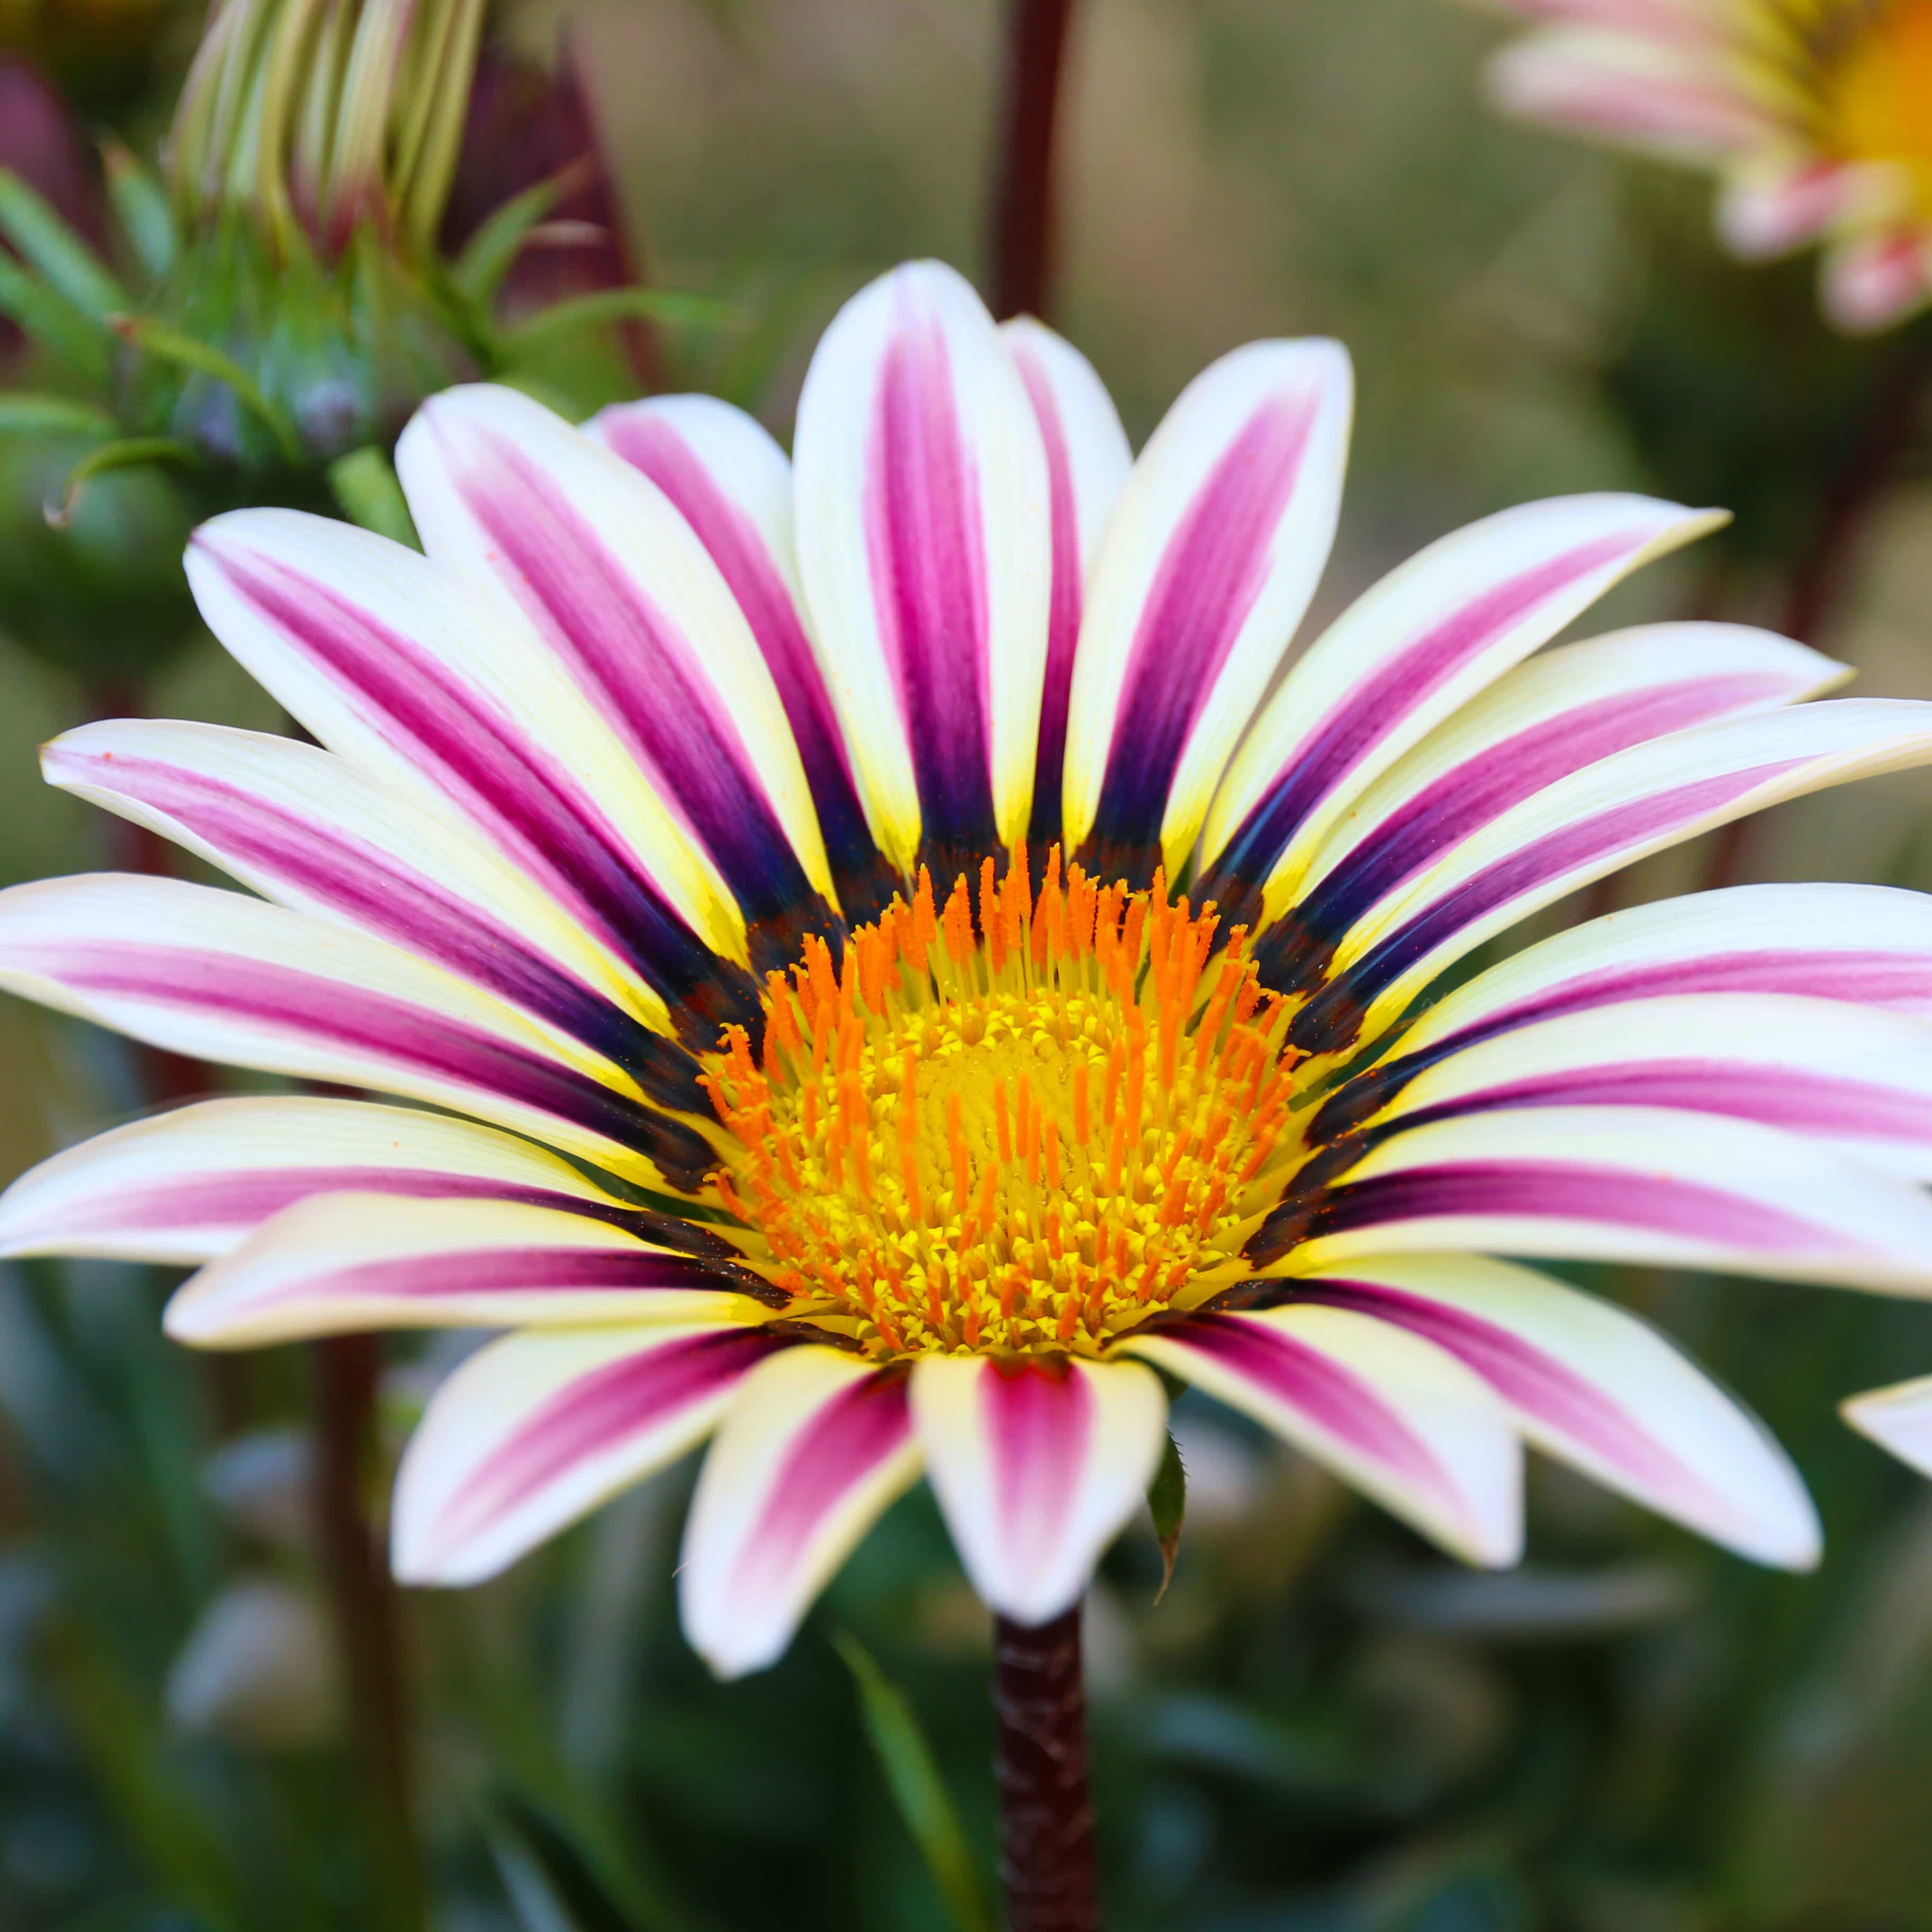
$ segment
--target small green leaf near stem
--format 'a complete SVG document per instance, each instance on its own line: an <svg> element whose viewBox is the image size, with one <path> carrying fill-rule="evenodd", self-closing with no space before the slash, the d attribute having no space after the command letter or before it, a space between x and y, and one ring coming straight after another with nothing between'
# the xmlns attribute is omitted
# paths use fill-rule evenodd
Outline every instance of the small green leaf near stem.
<svg viewBox="0 0 1932 1932"><path fill-rule="evenodd" d="M1148 1502L1163 1560L1164 1575L1155 1600L1157 1603L1172 1583L1183 1528L1186 1505L1186 1474L1178 1445L1170 1432L1159 1467L1148 1489Z"/></svg>

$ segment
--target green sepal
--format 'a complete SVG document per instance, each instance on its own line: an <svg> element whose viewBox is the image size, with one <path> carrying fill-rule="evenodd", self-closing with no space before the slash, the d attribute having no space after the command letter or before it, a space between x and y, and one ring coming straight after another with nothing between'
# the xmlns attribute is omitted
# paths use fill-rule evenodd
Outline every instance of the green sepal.
<svg viewBox="0 0 1932 1932"><path fill-rule="evenodd" d="M145 316L115 316L110 320L114 331L143 354L204 374L227 386L248 410L272 431L285 457L292 463L300 464L304 454L299 437L285 413L272 403L241 365L213 345L170 328Z"/></svg>
<svg viewBox="0 0 1932 1932"><path fill-rule="evenodd" d="M195 450L178 439L164 436L142 436L123 439L102 444L80 460L67 476L62 501L46 505L44 513L49 525L62 530L70 524L83 487L90 478L112 471L166 462L191 467L199 460Z"/></svg>
<svg viewBox="0 0 1932 1932"><path fill-rule="evenodd" d="M0 314L11 320L34 344L96 385L106 385L113 366L114 340L110 332L50 284L0 249Z"/></svg>
<svg viewBox="0 0 1932 1932"><path fill-rule="evenodd" d="M100 406L63 396L27 391L0 391L0 435L90 435L112 438L118 428L112 417Z"/></svg>
<svg viewBox="0 0 1932 1932"><path fill-rule="evenodd" d="M103 160L108 193L122 230L144 272L150 279L160 280L172 266L178 249L178 239L171 206L160 181L124 143L111 139L103 144Z"/></svg>
<svg viewBox="0 0 1932 1932"><path fill-rule="evenodd" d="M690 292L625 286L560 301L505 332L501 340L502 353L512 359L559 337L633 318L716 326L734 320L736 312L730 305L712 297Z"/></svg>
<svg viewBox="0 0 1932 1932"><path fill-rule="evenodd" d="M908 1699L856 1639L842 1633L834 1640L857 1684L865 1727L901 1816L922 1855L958 1932L993 1932L993 1924L955 1807Z"/></svg>
<svg viewBox="0 0 1932 1932"><path fill-rule="evenodd" d="M590 174L590 163L582 159L513 196L495 209L476 231L450 271L452 284L462 296L479 306L488 306L532 230Z"/></svg>
<svg viewBox="0 0 1932 1932"><path fill-rule="evenodd" d="M48 284L97 323L127 305L128 296L115 277L83 238L34 188L10 170L0 166L0 233Z"/></svg>

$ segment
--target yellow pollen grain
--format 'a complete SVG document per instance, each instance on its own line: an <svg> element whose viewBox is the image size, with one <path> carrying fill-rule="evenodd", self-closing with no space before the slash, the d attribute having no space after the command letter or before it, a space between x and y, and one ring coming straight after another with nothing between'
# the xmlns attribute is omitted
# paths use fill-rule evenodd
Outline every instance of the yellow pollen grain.
<svg viewBox="0 0 1932 1932"><path fill-rule="evenodd" d="M1288 1007L1260 986L1238 928L1215 958L1216 913L1168 898L1160 878L1144 892L1099 884L1054 853L1036 895L1022 856L1001 878L991 860L939 904L924 872L913 896L851 934L838 961L814 938L792 971L767 978L762 1040L731 1028L706 1064L704 1082L725 1132L714 1202L740 1222L747 1260L792 1297L787 1313L838 1334L878 1360L932 1352L1094 1353L1154 1312L1196 1306L1246 1273L1240 1252L1302 1150L1291 1112L1294 1054L1283 1046Z"/></svg>

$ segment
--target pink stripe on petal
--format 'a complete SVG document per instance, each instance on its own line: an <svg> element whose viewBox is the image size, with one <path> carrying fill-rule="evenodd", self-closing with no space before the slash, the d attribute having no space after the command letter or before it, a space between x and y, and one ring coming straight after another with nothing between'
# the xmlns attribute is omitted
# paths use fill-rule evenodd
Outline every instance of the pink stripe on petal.
<svg viewBox="0 0 1932 1932"><path fill-rule="evenodd" d="M1350 1450L1376 1461L1400 1478L1454 1500L1453 1490L1431 1450L1370 1384L1329 1357L1275 1328L1236 1318L1199 1315L1162 1332L1165 1337L1227 1366L1272 1399L1292 1408Z"/></svg>
<svg viewBox="0 0 1932 1932"><path fill-rule="evenodd" d="M841 727L793 594L752 519L730 500L672 423L639 410L620 409L600 418L607 446L655 484L686 519L718 567L748 624L772 675L798 746L831 860L840 877L842 895L877 868L877 855L856 792ZM848 916L866 916L848 900Z"/></svg>
<svg viewBox="0 0 1932 1932"><path fill-rule="evenodd" d="M1004 1534L1014 1546L1012 1562L1028 1569L1045 1561L1056 1540L1064 1534L1076 1496L1093 1420L1094 1397L1084 1377L1024 1360L990 1364L979 1384L984 1428L995 1464L994 1498Z"/></svg>
<svg viewBox="0 0 1932 1932"><path fill-rule="evenodd" d="M1223 902L1230 902L1241 885L1258 886L1309 815L1420 704L1511 628L1578 583L1656 541L1654 527L1598 538L1497 584L1434 625L1350 692L1301 742L1292 762L1264 791L1215 862L1214 871Z"/></svg>
<svg viewBox="0 0 1932 1932"><path fill-rule="evenodd" d="M258 1024L291 1037L356 1054L550 1114L649 1154L676 1185L694 1187L715 1160L706 1143L689 1130L566 1065L432 1012L314 974L228 953L136 944L74 943L20 941L9 949L8 964L19 971L44 976L78 992Z"/></svg>
<svg viewBox="0 0 1932 1932"><path fill-rule="evenodd" d="M1406 1129L1436 1120L1520 1106L1586 1105L1662 1107L1723 1114L1794 1131L1923 1145L1932 1142L1932 1100L1866 1080L1831 1076L1800 1069L1715 1060L1666 1060L1556 1071L1450 1100L1402 1115L1400 1125Z"/></svg>
<svg viewBox="0 0 1932 1932"><path fill-rule="evenodd" d="M530 1246L493 1250L476 1249L370 1262L323 1275L292 1278L279 1294L264 1297L252 1305L263 1307L284 1297L308 1300L316 1296L419 1298L430 1300L453 1295L513 1291L633 1291L639 1289L734 1291L738 1285L694 1262L675 1256L634 1250Z"/></svg>
<svg viewBox="0 0 1932 1932"><path fill-rule="evenodd" d="M1278 1210L1250 1254L1280 1251L1291 1223L1300 1224L1288 1239L1310 1238L1400 1221L1480 1217L1585 1221L1683 1238L1709 1246L1798 1257L1844 1253L1846 1238L1792 1213L1712 1186L1672 1177L1569 1161L1455 1162L1343 1181L1311 1204L1294 1203Z"/></svg>
<svg viewBox="0 0 1932 1932"><path fill-rule="evenodd" d="M706 1334L623 1358L584 1376L550 1397L470 1473L439 1511L431 1546L423 1551L418 1569L434 1565L439 1553L453 1550L567 1473L574 1464L620 1447L625 1438L659 1427L676 1414L714 1396L786 1344L767 1330L754 1328Z"/></svg>
<svg viewBox="0 0 1932 1932"><path fill-rule="evenodd" d="M1629 1412L1587 1378L1498 1323L1426 1298L1375 1282L1327 1280L1294 1285L1293 1300L1348 1309L1396 1324L1424 1337L1462 1361L1515 1408L1539 1419L1648 1488L1705 1497L1715 1514L1723 1512L1723 1502L1692 1468L1634 1420Z"/></svg>
<svg viewBox="0 0 1932 1932"><path fill-rule="evenodd" d="M959 424L946 338L938 318L907 296L880 368L871 430L864 525L881 642L908 734L926 838L945 866L972 866L998 844L991 782L991 675L986 556L976 470Z"/></svg>
<svg viewBox="0 0 1932 1932"><path fill-rule="evenodd" d="M490 830L520 865L623 955L632 959L673 1004L701 988L715 1001L721 992L721 965L564 768L484 705L460 678L404 636L321 581L263 557L244 558L204 531L194 541L220 568L230 585L299 652L367 712L399 753L426 770ZM722 1017L754 1018L755 1005L748 984Z"/></svg>
<svg viewBox="0 0 1932 1932"><path fill-rule="evenodd" d="M904 1376L895 1372L881 1372L846 1388L830 1400L788 1448L788 1460L738 1554L733 1588L753 1596L782 1588L807 1554L820 1527L846 1498L905 1448L912 1427Z"/></svg>
<svg viewBox="0 0 1932 1932"><path fill-rule="evenodd" d="M1334 1050L1346 1022L1457 934L1508 904L1571 876L1610 866L1619 856L1726 808L1807 761L1792 758L1721 774L1636 799L1564 826L1501 858L1431 902L1371 949L1304 1007L1289 1030L1289 1042L1306 1050ZM1256 950L1264 978L1273 985L1306 966L1290 930L1271 932Z"/></svg>
<svg viewBox="0 0 1932 1932"><path fill-rule="evenodd" d="M505 437L474 422L466 424L462 460L449 464L448 477L490 544L525 612L591 692L636 754L665 806L713 857L744 910L748 926L780 920L815 896L766 794L758 766L722 697L694 656L702 640L688 638L608 548L550 476Z"/></svg>
<svg viewBox="0 0 1932 1932"><path fill-rule="evenodd" d="M1356 847L1293 912L1298 924L1310 934L1337 940L1371 906L1503 812L1574 771L1641 742L1790 694L1792 681L1772 674L1738 674L1624 693L1558 716L1486 747L1419 792Z"/></svg>
<svg viewBox="0 0 1932 1932"><path fill-rule="evenodd" d="M1462 1029L1428 1049L1431 1062L1467 1046L1540 1019L1660 995L1712 992L1770 993L1813 997L1932 1016L1932 955L1895 951L1797 949L1723 952L1586 974Z"/></svg>
<svg viewBox="0 0 1932 1932"><path fill-rule="evenodd" d="M44 755L50 778L76 779L164 813L188 834L232 860L525 1007L612 1058L626 1062L653 1048L646 1028L603 995L533 951L473 901L457 896L394 855L341 832L331 832L260 794L176 764L117 752L107 759L64 757L58 745Z"/></svg>
<svg viewBox="0 0 1932 1932"><path fill-rule="evenodd" d="M346 1166L266 1168L195 1177L172 1178L151 1188L132 1187L58 1207L56 1232L64 1238L78 1239L138 1228L158 1232L209 1227L250 1228L300 1200L324 1193L371 1192L430 1200L486 1199L551 1208L629 1228L638 1216L614 1203L608 1208L566 1192L424 1169ZM14 1240L24 1244L37 1238L29 1223L14 1230Z"/></svg>
<svg viewBox="0 0 1932 1932"><path fill-rule="evenodd" d="M1191 734L1270 573L1270 543L1298 482L1321 402L1317 396L1305 394L1264 399L1222 454L1172 533L1148 590L1129 654L1093 836L1103 869L1156 850L1170 790Z"/></svg>

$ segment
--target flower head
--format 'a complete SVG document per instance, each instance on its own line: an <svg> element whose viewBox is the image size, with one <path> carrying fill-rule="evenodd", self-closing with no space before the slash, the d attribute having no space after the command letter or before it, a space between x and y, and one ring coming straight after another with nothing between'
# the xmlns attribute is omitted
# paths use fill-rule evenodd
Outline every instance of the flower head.
<svg viewBox="0 0 1932 1932"><path fill-rule="evenodd" d="M208 623L318 744L170 723L90 724L47 748L49 778L182 842L262 896L147 878L54 880L0 894L0 980L23 993L185 1052L431 1104L272 1096L217 1100L117 1130L32 1172L0 1199L0 1248L205 1262L168 1312L176 1336L213 1347L396 1324L505 1328L434 1397L400 1474L394 1553L413 1580L478 1579L711 1434L680 1576L686 1628L721 1671L768 1662L866 1526L924 1469L980 1593L1022 1621L1060 1612L1142 1496L1163 1445L1166 1374L1249 1412L1471 1562L1514 1559L1523 1439L1764 1562L1810 1563L1816 1526L1796 1476L1760 1428L1648 1327L1502 1254L1632 1258L1920 1294L1931 1288L1932 1050L1924 1037L1932 908L1910 893L1832 886L1738 888L1598 920L1530 947L1419 1007L1437 978L1493 934L1618 866L1776 800L1932 756L1932 706L1802 704L1842 674L1798 644L1735 626L1664 623L1542 650L1619 578L1718 520L1640 496L1592 495L1524 506L1445 537L1359 598L1272 682L1312 596L1336 521L1350 408L1349 365L1332 343L1257 343L1190 385L1136 462L1091 368L1036 323L995 326L957 275L906 267L857 296L818 348L790 461L748 417L697 396L620 406L579 432L508 390L458 389L429 403L398 450L424 556L348 526L282 511L232 514L198 533L188 567Z"/></svg>
<svg viewBox="0 0 1932 1932"><path fill-rule="evenodd" d="M1716 170L1724 184L1718 216L1721 238L1740 257L1762 260L1826 241L1822 296L1830 319L1849 332L1882 329L1932 300L1932 6L1925 0L1832 0L1796 8L1763 0L1502 0L1509 10L1548 24L1503 51L1490 69L1493 94L1510 111Z"/></svg>
<svg viewBox="0 0 1932 1932"><path fill-rule="evenodd" d="M67 394L14 401L15 418L87 436L93 445L71 472L64 520L80 484L102 471L161 464L186 476L205 504L368 496L369 452L382 458L423 398L466 377L518 370L592 329L662 307L662 294L614 284L608 236L590 220L546 224L559 202L598 185L588 118L572 81L526 76L530 122L563 152L548 179L518 178L519 158L490 154L485 171L516 190L487 211L465 194L464 245L446 257L442 240L465 136L483 16L482 0L226 0L212 11L178 103L166 147L165 184L118 144L106 153L109 186L124 245L110 253L28 184L0 174L0 308L89 400ZM596 286L553 280L566 298L500 308L500 298L526 248L566 242L582 256L594 242L605 251Z"/></svg>

